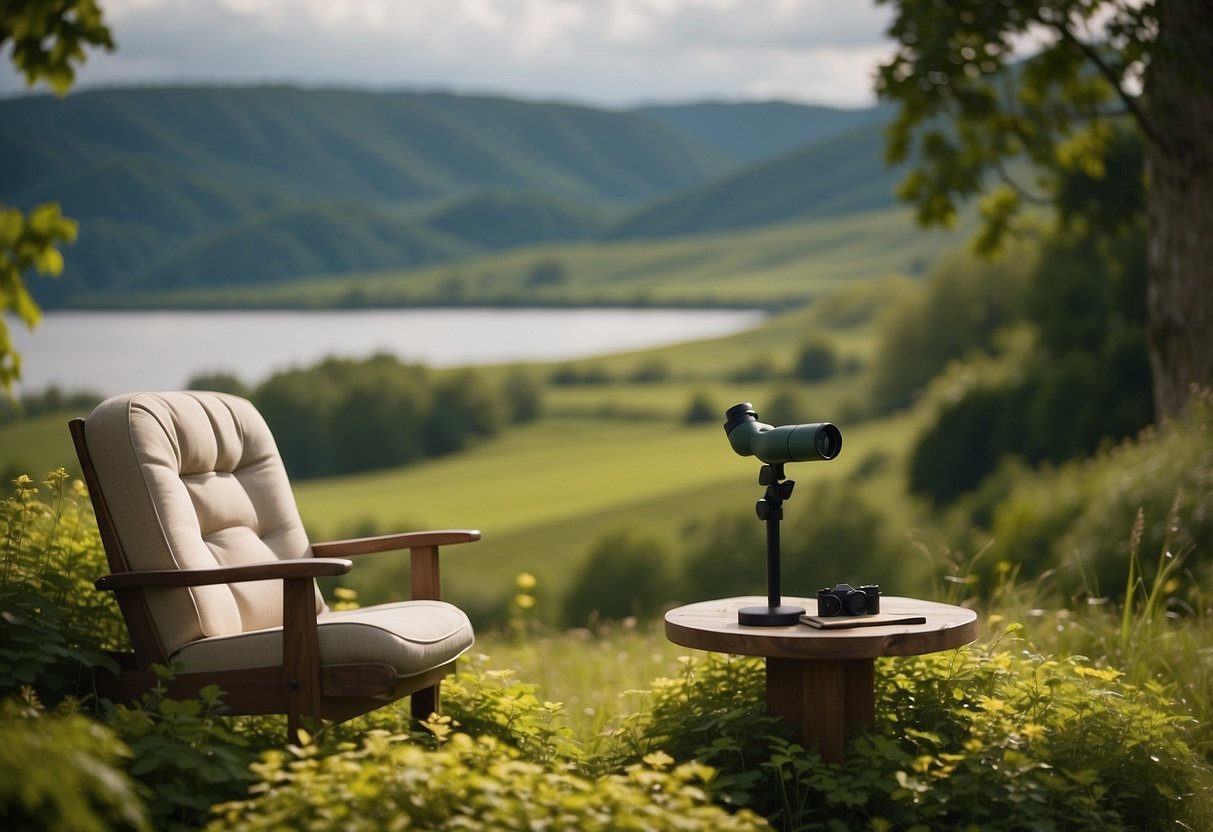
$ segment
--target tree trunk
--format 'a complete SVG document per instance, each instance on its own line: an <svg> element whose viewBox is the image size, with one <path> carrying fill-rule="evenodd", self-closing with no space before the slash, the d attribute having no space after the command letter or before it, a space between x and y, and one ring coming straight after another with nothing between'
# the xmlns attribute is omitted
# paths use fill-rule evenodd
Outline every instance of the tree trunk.
<svg viewBox="0 0 1213 832"><path fill-rule="evenodd" d="M1150 60L1144 92L1152 134L1146 150L1148 233L1148 336L1156 416L1163 424L1181 410L1192 386L1213 384L1213 56L1213 3L1208 0L1158 0L1159 33Z"/></svg>

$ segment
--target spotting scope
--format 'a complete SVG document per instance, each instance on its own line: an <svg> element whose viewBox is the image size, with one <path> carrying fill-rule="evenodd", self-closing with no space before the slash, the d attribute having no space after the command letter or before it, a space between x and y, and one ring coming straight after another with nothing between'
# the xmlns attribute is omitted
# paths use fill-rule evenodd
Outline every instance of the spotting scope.
<svg viewBox="0 0 1213 832"><path fill-rule="evenodd" d="M731 447L739 455L756 457L766 464L775 465L791 462L822 460L831 460L838 456L842 446L842 434L835 425L828 423L786 425L777 427L759 422L757 414L750 403L739 403L727 410L724 428Z"/></svg>

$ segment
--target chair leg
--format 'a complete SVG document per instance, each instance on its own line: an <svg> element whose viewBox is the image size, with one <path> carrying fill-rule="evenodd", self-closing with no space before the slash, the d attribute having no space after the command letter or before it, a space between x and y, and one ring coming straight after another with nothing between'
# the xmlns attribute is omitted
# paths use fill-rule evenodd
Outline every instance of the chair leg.
<svg viewBox="0 0 1213 832"><path fill-rule="evenodd" d="M433 713L440 713L440 684L436 684L430 687L419 690L411 694L410 699L411 712L414 719L420 722L425 722Z"/></svg>

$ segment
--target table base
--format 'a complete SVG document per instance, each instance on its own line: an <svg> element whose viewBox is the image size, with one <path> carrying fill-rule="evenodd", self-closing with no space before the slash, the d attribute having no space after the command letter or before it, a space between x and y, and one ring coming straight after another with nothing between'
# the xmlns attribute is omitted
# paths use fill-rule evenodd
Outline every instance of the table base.
<svg viewBox="0 0 1213 832"><path fill-rule="evenodd" d="M875 716L874 693L874 659L824 660L791 659L770 657L766 659L767 705L769 714L781 717L796 729L799 741L807 750L817 747L826 762L841 762L845 757L846 735L850 729L860 724L872 725Z"/></svg>

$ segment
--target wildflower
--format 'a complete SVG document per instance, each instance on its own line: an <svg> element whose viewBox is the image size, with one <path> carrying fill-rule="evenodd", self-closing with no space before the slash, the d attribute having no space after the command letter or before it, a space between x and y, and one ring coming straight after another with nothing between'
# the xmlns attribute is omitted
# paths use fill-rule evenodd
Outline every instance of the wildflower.
<svg viewBox="0 0 1213 832"><path fill-rule="evenodd" d="M1007 709L1007 704L1004 700L988 697L982 697L979 706L984 710L991 713L999 713Z"/></svg>
<svg viewBox="0 0 1213 832"><path fill-rule="evenodd" d="M1079 666L1075 668L1075 673L1081 676L1100 679L1111 683L1124 674L1120 671L1112 668L1098 668L1083 666Z"/></svg>
<svg viewBox="0 0 1213 832"><path fill-rule="evenodd" d="M676 761L664 751L659 750L645 756L643 759L646 765L656 770L661 770L669 766Z"/></svg>
<svg viewBox="0 0 1213 832"><path fill-rule="evenodd" d="M529 592L535 589L538 580L529 572L522 572L516 578L516 587L524 592Z"/></svg>
<svg viewBox="0 0 1213 832"><path fill-rule="evenodd" d="M1036 723L1030 723L1023 726L1021 732L1023 736L1030 740L1040 739L1047 733L1045 727Z"/></svg>

